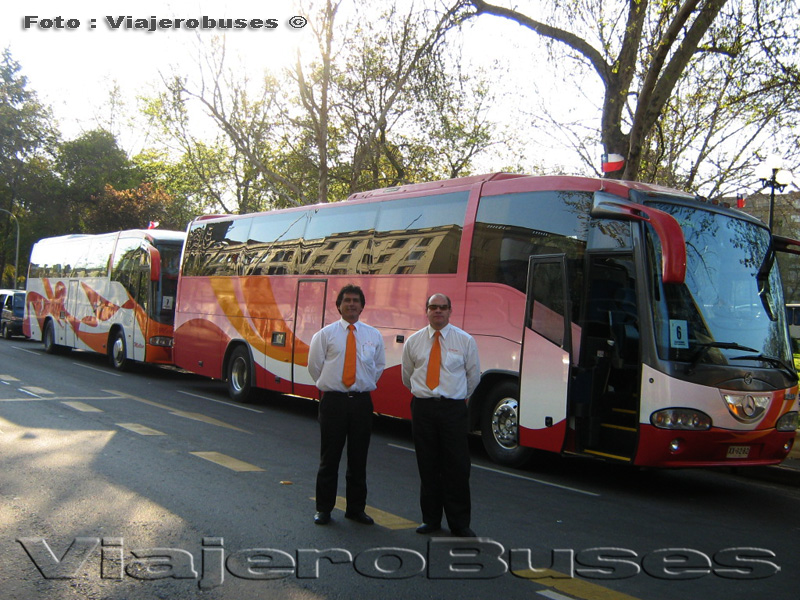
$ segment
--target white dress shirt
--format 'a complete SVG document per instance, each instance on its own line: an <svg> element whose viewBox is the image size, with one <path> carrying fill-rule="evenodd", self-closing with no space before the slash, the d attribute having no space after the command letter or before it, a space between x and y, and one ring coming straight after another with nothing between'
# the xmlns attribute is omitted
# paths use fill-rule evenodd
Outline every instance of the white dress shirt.
<svg viewBox="0 0 800 600"><path fill-rule="evenodd" d="M313 336L309 348L308 369L318 388L322 391L349 392L369 392L375 390L379 379L385 367L385 354L383 338L377 329L360 321L355 322L356 352L356 381L349 389L342 381L349 322L341 319L324 327Z"/></svg>
<svg viewBox="0 0 800 600"><path fill-rule="evenodd" d="M402 383L411 390L413 396L421 398L440 397L455 399L466 399L474 392L480 380L480 367L477 346L475 339L458 327L448 324L441 331L440 343L442 356L439 385L432 390L426 385L427 364L434 337L434 329L429 325L411 335L404 344L402 358Z"/></svg>

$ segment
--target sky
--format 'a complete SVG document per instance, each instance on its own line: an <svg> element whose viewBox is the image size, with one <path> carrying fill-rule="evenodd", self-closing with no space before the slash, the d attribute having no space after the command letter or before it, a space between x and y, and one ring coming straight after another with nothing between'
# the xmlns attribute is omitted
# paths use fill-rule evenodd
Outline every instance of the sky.
<svg viewBox="0 0 800 600"><path fill-rule="evenodd" d="M192 30L190 19L208 18L207 25L224 18L241 19L248 26L227 31L226 44L231 51L250 57L253 65L276 66L292 59L296 48L312 37L309 28L301 19L291 21L298 16L292 0L169 0L163 1L141 0L124 2L87 0L68 2L48 0L4 1L0 6L0 38L22 68L22 74L28 78L29 88L37 92L41 101L51 106L62 125L62 133L68 138L81 131L93 128L93 117L106 100L110 89L116 82L124 96L133 97L145 87L155 85L160 79L160 73L169 74L173 65L195 65L193 54L200 36L205 42L223 29L197 27ZM129 27L128 17L133 19L130 24L135 26L137 19L157 18L155 31ZM179 29L162 26L161 19L184 19ZM257 19L272 26L271 18L277 23L275 27L259 26Z"/></svg>
<svg viewBox="0 0 800 600"><path fill-rule="evenodd" d="M218 27L192 27L191 18L210 25L210 20L241 19L248 26L225 31L226 51L240 57L243 65L253 76L267 69L276 70L293 62L297 49L315 43L311 29L314 24L297 17L307 17L296 6L295 0L140 0L118 1L78 0L68 3L52 0L4 0L0 5L0 39L20 65L31 89L53 110L64 138L72 139L107 122L111 112L108 103L110 90L117 85L129 111L134 112L137 95L154 95L162 75L168 75L176 68L189 74L196 71L198 43L206 43L223 30ZM536 78L545 77L544 61L531 61L530 33L503 19L483 17L471 22L465 29L465 48L468 60L486 66L499 59L504 68L516 69L510 89L516 103L529 85L523 81L535 77L528 65L537 65ZM114 131L127 151L133 155L146 144L141 131ZM351 4L366 12L371 4L382 0L354 0ZM503 160L489 157L484 170L495 170L492 160L499 164ZM182 19L177 29L161 23L162 18L171 21ZM507 119L511 110L495 107L500 119ZM154 30L149 32L151 17L155 17ZM137 20L144 23L148 28L136 28ZM559 164L569 163L570 158L565 156Z"/></svg>

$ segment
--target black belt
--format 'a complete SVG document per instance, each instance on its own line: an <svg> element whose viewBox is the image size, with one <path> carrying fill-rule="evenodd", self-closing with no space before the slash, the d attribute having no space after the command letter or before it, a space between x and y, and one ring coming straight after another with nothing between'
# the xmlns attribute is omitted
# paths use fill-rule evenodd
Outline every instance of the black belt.
<svg viewBox="0 0 800 600"><path fill-rule="evenodd" d="M436 396L438 397L413 397L416 399L428 400L439 401L451 401L462 402L465 400L463 399L457 399L440 396Z"/></svg>
<svg viewBox="0 0 800 600"><path fill-rule="evenodd" d="M348 392L330 391L324 391L322 396L329 396L337 398L346 398L357 399L370 398L370 392L358 392L352 391Z"/></svg>

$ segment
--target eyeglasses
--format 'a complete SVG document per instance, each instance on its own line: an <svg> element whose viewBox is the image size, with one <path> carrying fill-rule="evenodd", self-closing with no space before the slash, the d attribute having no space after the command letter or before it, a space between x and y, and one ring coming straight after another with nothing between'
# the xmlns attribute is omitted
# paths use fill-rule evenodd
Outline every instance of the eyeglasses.
<svg viewBox="0 0 800 600"><path fill-rule="evenodd" d="M439 309L437 310L445 311L451 309L450 305L445 305L429 304L427 307L428 310L432 310L433 311Z"/></svg>

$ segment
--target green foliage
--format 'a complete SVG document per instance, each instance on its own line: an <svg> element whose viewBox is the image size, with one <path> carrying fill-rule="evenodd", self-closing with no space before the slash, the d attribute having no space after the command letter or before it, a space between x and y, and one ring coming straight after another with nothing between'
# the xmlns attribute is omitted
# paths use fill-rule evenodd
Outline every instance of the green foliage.
<svg viewBox="0 0 800 600"><path fill-rule="evenodd" d="M46 157L57 136L50 111L40 103L35 93L28 88L27 78L21 74L21 66L12 57L10 51L5 49L0 64L0 208L7 212L0 213L0 234L5 242L0 248L0 269L4 270L15 263L17 224L20 226L20 253L25 254L30 229L24 217L26 208L34 200L31 196L34 190L42 188L36 185L42 175L41 168L46 162ZM20 272L23 272L24 262L20 256ZM7 213L13 214L17 220L16 224Z"/></svg>
<svg viewBox="0 0 800 600"><path fill-rule="evenodd" d="M485 115L492 98L485 82L458 72L459 56L446 56L443 35L453 25L453 14L398 8L402 3L390 4L374 19L348 20L339 14L340 2L326 1L309 14L317 44L310 44L290 71L252 81L244 71L228 65L223 41L210 46L195 75L181 75L163 80L165 89L155 97L145 99L144 112L160 133L160 141L172 151L173 161L191 171L192 195L205 210L241 213L315 202L341 200L354 192L417 181L468 175L472 160L495 141ZM199 128L199 122L209 118L215 128ZM202 140L195 132L203 130Z"/></svg>
<svg viewBox="0 0 800 600"><path fill-rule="evenodd" d="M160 219L152 215L147 220L159 220L162 228L167 229L184 230L190 221L198 215L203 213L206 205L203 199L196 194L196 190L202 187L190 168L179 162L171 162L165 153L150 149L142 152L134 157L132 161L136 168L142 175L142 181L150 183L166 194L171 199L165 206L161 207L164 211Z"/></svg>
<svg viewBox="0 0 800 600"><path fill-rule="evenodd" d="M108 183L101 194L93 198L94 208L86 217L86 225L89 230L96 232L111 231L125 229L146 228L151 220L160 223L160 227L166 229L176 229L180 225L171 221L173 217L171 207L174 202L173 198L163 190L151 183L141 183L135 188L123 190L116 190Z"/></svg>
<svg viewBox="0 0 800 600"><path fill-rule="evenodd" d="M74 140L64 142L59 146L54 166L60 178L62 187L61 200L65 205L60 212L59 218L69 232L99 232L92 227L92 223L99 222L96 214L99 209L96 199L103 194L107 185L120 189L136 187L141 181L141 175L135 169L124 150L120 148L115 137L109 132L98 129L86 133ZM125 220L124 215L118 214L119 220Z"/></svg>

